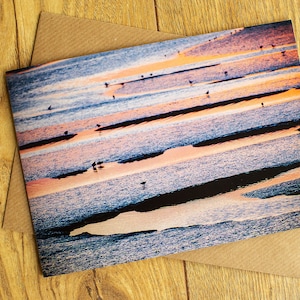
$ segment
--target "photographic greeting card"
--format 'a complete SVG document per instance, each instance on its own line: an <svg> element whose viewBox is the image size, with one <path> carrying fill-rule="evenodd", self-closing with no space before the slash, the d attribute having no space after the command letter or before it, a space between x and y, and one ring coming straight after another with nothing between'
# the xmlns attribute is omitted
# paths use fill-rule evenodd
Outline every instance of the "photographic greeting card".
<svg viewBox="0 0 300 300"><path fill-rule="evenodd" d="M291 21L276 23L166 41L58 61L7 73L7 80L29 203L44 276L54 275L192 250L297 228L300 224L299 176L300 158L299 144L300 78L299 60Z"/></svg>

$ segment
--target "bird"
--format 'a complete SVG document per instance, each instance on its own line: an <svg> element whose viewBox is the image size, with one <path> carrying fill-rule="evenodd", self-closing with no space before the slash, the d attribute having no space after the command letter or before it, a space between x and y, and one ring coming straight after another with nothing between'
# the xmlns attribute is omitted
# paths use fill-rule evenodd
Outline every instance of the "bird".
<svg viewBox="0 0 300 300"><path fill-rule="evenodd" d="M284 56L285 56L286 51L284 50L285 51L281 51L283 57Z"/></svg>
<svg viewBox="0 0 300 300"><path fill-rule="evenodd" d="M92 166L94 171L98 170L96 168L96 163L94 162L93 161Z"/></svg>
<svg viewBox="0 0 300 300"><path fill-rule="evenodd" d="M108 88L109 84L105 82L105 87Z"/></svg>
<svg viewBox="0 0 300 300"><path fill-rule="evenodd" d="M264 107L264 103L262 101L261 106Z"/></svg>
<svg viewBox="0 0 300 300"><path fill-rule="evenodd" d="M100 124L96 124L96 125L99 129L101 126Z"/></svg>
<svg viewBox="0 0 300 300"><path fill-rule="evenodd" d="M48 108L48 110L51 110L52 109L51 104Z"/></svg>
<svg viewBox="0 0 300 300"><path fill-rule="evenodd" d="M208 95L209 95L209 90L205 93Z"/></svg>
<svg viewBox="0 0 300 300"><path fill-rule="evenodd" d="M64 134L67 135L68 133L68 131L65 131Z"/></svg>
<svg viewBox="0 0 300 300"><path fill-rule="evenodd" d="M193 81L191 80L189 80L190 85L192 86L193 85Z"/></svg>
<svg viewBox="0 0 300 300"><path fill-rule="evenodd" d="M263 49L263 46L261 44L260 49Z"/></svg>
<svg viewBox="0 0 300 300"><path fill-rule="evenodd" d="M224 73L226 77L228 74L228 72L226 71Z"/></svg>
<svg viewBox="0 0 300 300"><path fill-rule="evenodd" d="M112 99L115 99L115 95L111 96L114 98Z"/></svg>
<svg viewBox="0 0 300 300"><path fill-rule="evenodd" d="M140 183L143 187L144 190L145 188L146 181L144 181Z"/></svg>
<svg viewBox="0 0 300 300"><path fill-rule="evenodd" d="M99 161L97 162L98 168L102 169L100 168L104 168L103 164L102 166L103 162L104 161Z"/></svg>

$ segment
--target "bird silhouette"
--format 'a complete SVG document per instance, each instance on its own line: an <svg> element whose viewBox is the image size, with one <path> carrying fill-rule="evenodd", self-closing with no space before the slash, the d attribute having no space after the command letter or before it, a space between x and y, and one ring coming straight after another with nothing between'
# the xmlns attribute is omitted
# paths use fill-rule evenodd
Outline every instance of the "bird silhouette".
<svg viewBox="0 0 300 300"><path fill-rule="evenodd" d="M52 108L51 104L48 108L48 110L51 110Z"/></svg>
<svg viewBox="0 0 300 300"><path fill-rule="evenodd" d="M100 168L104 168L103 164L102 166L103 162L104 161L99 161L97 162L98 168L102 169Z"/></svg>

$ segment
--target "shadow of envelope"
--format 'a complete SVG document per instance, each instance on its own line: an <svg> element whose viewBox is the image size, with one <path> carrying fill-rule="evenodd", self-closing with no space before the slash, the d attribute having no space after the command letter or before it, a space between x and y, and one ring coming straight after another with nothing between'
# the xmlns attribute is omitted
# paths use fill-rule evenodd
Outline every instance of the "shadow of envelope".
<svg viewBox="0 0 300 300"><path fill-rule="evenodd" d="M32 59L32 65L35 65L55 60L94 53L169 39L177 38L178 35L164 33L91 20L81 19L48 13L41 13ZM300 258L300 228L288 231L269 235L236 242L167 256L170 258L221 266L293 277L300 277ZM23 176L18 151L16 151L8 194L3 226L6 229L33 234L33 230L30 215Z"/></svg>

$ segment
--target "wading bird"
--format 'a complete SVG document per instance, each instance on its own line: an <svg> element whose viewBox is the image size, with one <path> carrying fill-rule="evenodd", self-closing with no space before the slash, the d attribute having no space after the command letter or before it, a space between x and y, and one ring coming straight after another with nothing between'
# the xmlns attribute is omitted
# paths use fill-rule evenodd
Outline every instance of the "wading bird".
<svg viewBox="0 0 300 300"><path fill-rule="evenodd" d="M144 190L145 188L146 181L144 181L140 183L142 186Z"/></svg>

